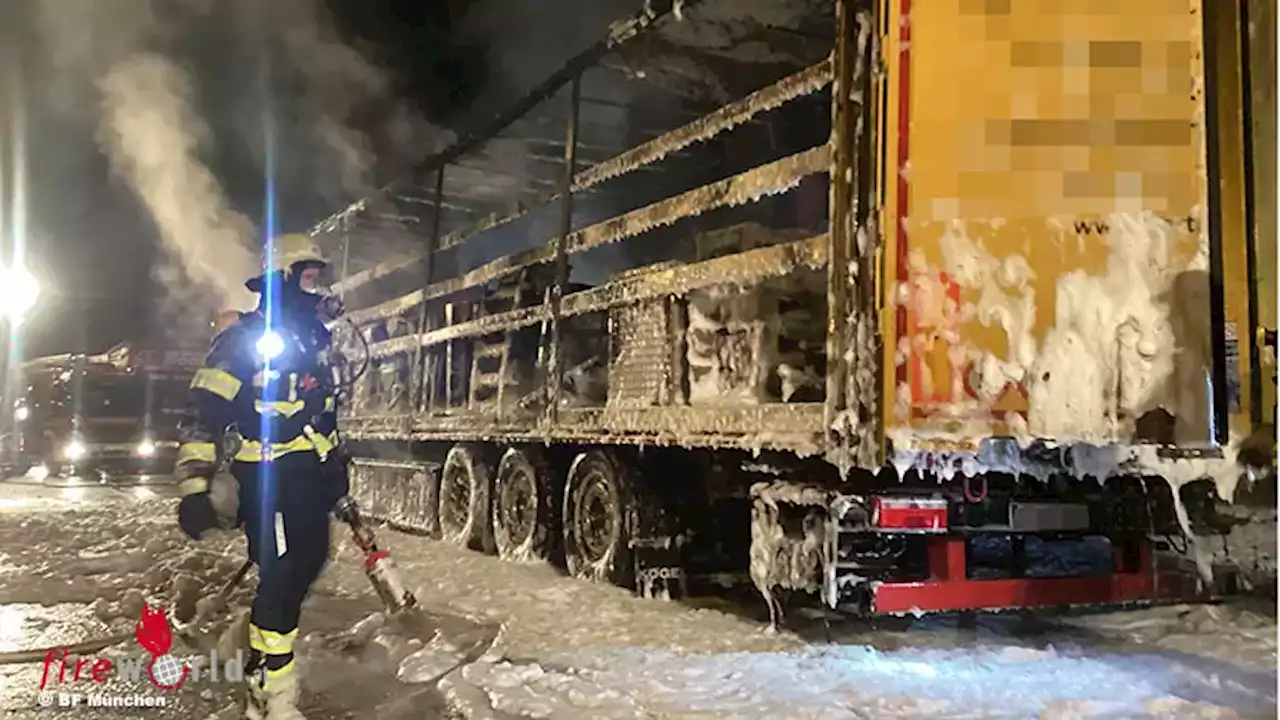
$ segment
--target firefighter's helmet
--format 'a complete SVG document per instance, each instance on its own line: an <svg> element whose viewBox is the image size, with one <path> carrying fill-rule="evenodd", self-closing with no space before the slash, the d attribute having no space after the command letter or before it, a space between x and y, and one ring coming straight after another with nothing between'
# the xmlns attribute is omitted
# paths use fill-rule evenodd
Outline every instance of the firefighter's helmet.
<svg viewBox="0 0 1280 720"><path fill-rule="evenodd" d="M290 277L298 265L309 265L327 268L331 265L312 237L303 233L290 233L275 238L264 254L262 272L264 274L276 271L282 271L286 277Z"/></svg>

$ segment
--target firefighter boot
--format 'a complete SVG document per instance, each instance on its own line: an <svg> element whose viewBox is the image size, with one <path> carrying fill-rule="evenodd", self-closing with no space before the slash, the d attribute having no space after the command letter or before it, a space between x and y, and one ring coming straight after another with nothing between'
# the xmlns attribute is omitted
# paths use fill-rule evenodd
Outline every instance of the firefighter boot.
<svg viewBox="0 0 1280 720"><path fill-rule="evenodd" d="M244 716L245 720L307 720L297 707L300 697L300 685L295 661L282 673L269 672L263 665L259 665L254 671L246 673L247 699Z"/></svg>

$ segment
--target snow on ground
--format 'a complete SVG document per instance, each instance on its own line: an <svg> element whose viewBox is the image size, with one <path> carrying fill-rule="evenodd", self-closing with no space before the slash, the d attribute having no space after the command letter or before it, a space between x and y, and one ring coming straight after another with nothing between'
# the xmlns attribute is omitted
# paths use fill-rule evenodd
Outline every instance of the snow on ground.
<svg viewBox="0 0 1280 720"><path fill-rule="evenodd" d="M313 719L448 717L444 701L469 718L601 718L1203 718L1276 717L1276 630L1274 608L1244 603L1063 616L982 616L974 627L961 627L952 619L925 618L903 633L850 622L830 628L795 617L797 633L764 633L757 607L721 602L718 609L638 599L621 590L568 580L549 567L506 563L418 537L380 531L424 608L422 615L388 620L379 617L356 552L336 525L334 559L308 602L303 621L304 703ZM0 651L47 642L63 642L130 626L141 599L171 600L217 583L238 564L242 542L233 535L193 548L172 526L173 501L121 490L108 497L70 497L57 490L17 496L0 484ZM0 703L11 717L39 717L30 704L40 668L0 668ZM226 703L224 694L184 696L181 717L200 717ZM235 597L241 607L249 598L248 584Z"/></svg>

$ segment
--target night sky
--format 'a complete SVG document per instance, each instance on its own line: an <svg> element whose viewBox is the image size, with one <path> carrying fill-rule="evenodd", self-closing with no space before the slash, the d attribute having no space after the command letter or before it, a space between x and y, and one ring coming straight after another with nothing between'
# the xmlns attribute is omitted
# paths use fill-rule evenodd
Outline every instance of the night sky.
<svg viewBox="0 0 1280 720"><path fill-rule="evenodd" d="M162 237L199 244L183 223L207 213L174 190L168 198L185 209L166 227L138 187L160 194L187 186L167 176L138 183L113 154L102 77L148 53L187 80L189 113L209 127L203 137L191 126L193 163L209 172L226 216L242 215L260 233L264 225L265 136L273 136L278 229L302 230L390 178L404 173L467 124L512 101L638 3L564 1L551 10L545 0L271 0L0 1L0 166L4 172L4 257L12 254L15 158L26 157L27 262L45 290L26 327L27 354L102 350L121 339L153 336L158 325L208 321L193 303L211 296L198 281L159 281L174 255ZM147 101L120 104L128 121L155 121ZM142 155L162 164L172 156L142 130ZM263 130L266 115L274 119L274 133Z"/></svg>

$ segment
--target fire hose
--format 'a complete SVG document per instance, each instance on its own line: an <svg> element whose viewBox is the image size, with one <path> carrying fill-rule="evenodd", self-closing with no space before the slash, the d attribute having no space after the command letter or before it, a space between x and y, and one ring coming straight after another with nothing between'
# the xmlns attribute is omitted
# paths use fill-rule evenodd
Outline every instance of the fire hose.
<svg viewBox="0 0 1280 720"><path fill-rule="evenodd" d="M0 652L0 665L42 662L50 652L66 651L70 655L83 655L99 651L134 638L134 632L131 631L68 645L60 644L51 647L4 652ZM223 607L231 593L245 576L252 565L252 560L246 560L231 577L224 582L212 603L185 625L190 627L210 618Z"/></svg>
<svg viewBox="0 0 1280 720"><path fill-rule="evenodd" d="M372 531L364 522L355 503L351 498L345 496L336 503L334 515L350 527L353 539L365 556L364 570L379 598L391 614L417 606L416 598L399 577L386 550L379 547ZM65 651L73 656L92 653L132 639L135 633L126 632L69 645L61 644L44 648L0 652L0 665L42 662L50 652ZM185 636L187 630L211 618L222 609L231 593L245 576L252 565L252 560L246 560L223 584L211 603L190 620L183 622L170 618L177 634Z"/></svg>

